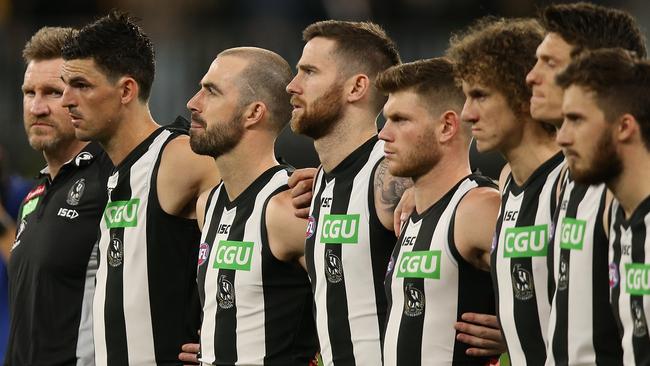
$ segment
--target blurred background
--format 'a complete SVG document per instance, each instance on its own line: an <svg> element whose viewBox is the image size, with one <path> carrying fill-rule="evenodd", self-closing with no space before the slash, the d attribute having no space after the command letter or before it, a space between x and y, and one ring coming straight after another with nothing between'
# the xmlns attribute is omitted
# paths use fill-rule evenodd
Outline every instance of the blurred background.
<svg viewBox="0 0 650 366"><path fill-rule="evenodd" d="M445 49L451 32L462 28L477 18L486 15L511 17L532 16L549 1L515 0L231 0L73 0L62 1L40 0L0 0L0 160L0 169L5 185L9 176L32 177L44 164L42 157L30 149L26 141L22 124L22 98L20 90L25 66L21 58L22 48L31 35L42 26L70 26L79 27L114 8L124 9L141 18L140 24L153 40L156 52L157 68L150 105L155 119L162 124L170 123L178 114L188 116L185 104L198 88L198 82L217 53L226 48L237 46L257 46L270 49L285 57L293 66L299 58L302 50L301 30L312 22L325 19L370 20L381 24L396 41L404 61L440 56ZM317 159L310 141L286 130L277 144L278 154L297 167L317 166ZM650 19L650 8L644 0L610 1L595 2L632 11L646 30ZM472 152L472 164L491 176L497 176L501 163L500 157L495 154L478 156Z"/></svg>

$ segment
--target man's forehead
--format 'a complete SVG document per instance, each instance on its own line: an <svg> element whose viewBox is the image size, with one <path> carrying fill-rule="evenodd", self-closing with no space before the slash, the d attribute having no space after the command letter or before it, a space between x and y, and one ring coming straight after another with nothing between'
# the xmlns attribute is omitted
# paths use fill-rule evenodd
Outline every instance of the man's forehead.
<svg viewBox="0 0 650 366"><path fill-rule="evenodd" d="M91 75L100 73L99 69L95 62L92 58L87 58L85 59L81 59L65 60L62 67L61 74L71 76L76 75Z"/></svg>
<svg viewBox="0 0 650 366"><path fill-rule="evenodd" d="M299 64L309 63L310 64L326 64L335 61L334 54L336 43L334 40L322 37L315 37L306 43L303 49L303 52Z"/></svg>
<svg viewBox="0 0 650 366"><path fill-rule="evenodd" d="M53 82L57 83L61 82L60 78L63 61L62 59L54 59L50 60L32 60L27 66L24 76L24 83L27 84L38 83L42 81Z"/></svg>

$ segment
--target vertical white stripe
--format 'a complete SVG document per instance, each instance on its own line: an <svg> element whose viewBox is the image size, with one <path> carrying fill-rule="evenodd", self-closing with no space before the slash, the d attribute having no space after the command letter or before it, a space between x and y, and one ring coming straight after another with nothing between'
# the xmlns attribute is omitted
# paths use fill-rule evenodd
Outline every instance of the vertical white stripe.
<svg viewBox="0 0 650 366"><path fill-rule="evenodd" d="M325 258L324 245L320 243L320 239L322 230L323 219L325 215L330 213L332 207L321 207L317 226L314 249L314 266L317 279L314 298L317 307L316 322L317 329L321 350L321 354L324 364L327 366L333 365L332 356L333 358L329 334L327 307L327 279L324 274L325 273L324 262ZM327 182L320 198L331 198L333 194L333 190L335 183L335 179ZM313 205L321 205L317 200ZM325 178L321 175L321 181Z"/></svg>
<svg viewBox="0 0 650 366"><path fill-rule="evenodd" d="M156 362L153 332L153 326L149 293L148 254L148 244L155 245L157 243L148 243L147 232L148 221L147 216L150 190L152 178L157 180L157 177L152 177L155 164L161 153L161 149L170 134L167 130L157 136L149 147L148 151L131 167L130 174L131 198L139 198L140 202L137 215L137 226L124 228L123 249L123 303L129 364L151 364Z"/></svg>
<svg viewBox="0 0 650 366"><path fill-rule="evenodd" d="M237 303L237 348L238 358L237 365L263 365L266 352L264 287L262 269L262 252L263 248L261 230L263 206L268 197L277 189L288 182L288 173L284 170L277 171L269 182L257 194L253 210L245 225L244 234L244 241L254 242L253 258L251 264L251 271L237 271L235 279L237 291L236 295Z"/></svg>
<svg viewBox="0 0 650 366"><path fill-rule="evenodd" d="M95 278L98 266L98 241L93 246L86 271L86 277L84 285L84 290L82 302L80 322L77 340L76 354L77 360L76 366L93 366L95 363L93 337L93 319L92 315L93 299L95 291Z"/></svg>

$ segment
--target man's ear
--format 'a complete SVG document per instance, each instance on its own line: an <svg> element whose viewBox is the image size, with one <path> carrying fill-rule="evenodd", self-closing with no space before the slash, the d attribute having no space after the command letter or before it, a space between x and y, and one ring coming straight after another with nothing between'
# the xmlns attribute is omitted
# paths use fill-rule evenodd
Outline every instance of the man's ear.
<svg viewBox="0 0 650 366"><path fill-rule="evenodd" d="M136 80L131 77L125 76L118 80L117 84L120 89L121 93L121 104L127 104L132 101L137 99L140 91L139 85Z"/></svg>
<svg viewBox="0 0 650 366"><path fill-rule="evenodd" d="M451 140L454 136L460 132L461 125L460 119L458 115L455 111L451 110L447 110L440 115L439 119L439 123L438 130L439 134L438 138L441 143Z"/></svg>
<svg viewBox="0 0 650 366"><path fill-rule="evenodd" d="M357 74L352 76L346 81L344 85L346 96L346 100L352 103L361 100L364 96L370 92L371 84L369 79L367 75L363 74Z"/></svg>
<svg viewBox="0 0 650 366"><path fill-rule="evenodd" d="M250 104L245 108L243 113L244 125L245 128L248 128L258 124L263 120L267 113L267 108L265 104L261 101L257 101Z"/></svg>

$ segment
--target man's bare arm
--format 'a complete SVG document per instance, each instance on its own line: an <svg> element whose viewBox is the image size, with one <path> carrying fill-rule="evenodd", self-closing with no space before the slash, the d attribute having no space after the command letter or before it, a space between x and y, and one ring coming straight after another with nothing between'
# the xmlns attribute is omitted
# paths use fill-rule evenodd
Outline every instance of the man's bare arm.
<svg viewBox="0 0 650 366"><path fill-rule="evenodd" d="M291 191L287 190L276 195L270 199L266 211L266 224L270 249L274 256L281 261L296 261L304 266L304 261L299 260L304 256L305 240L305 235L307 228L307 220L295 216L292 201Z"/></svg>
<svg viewBox="0 0 650 366"><path fill-rule="evenodd" d="M388 172L388 162L384 159L379 164L376 170L373 183L375 207L378 218L384 227L392 231L394 230L394 212L403 194L410 187L414 185L410 178L395 177Z"/></svg>

